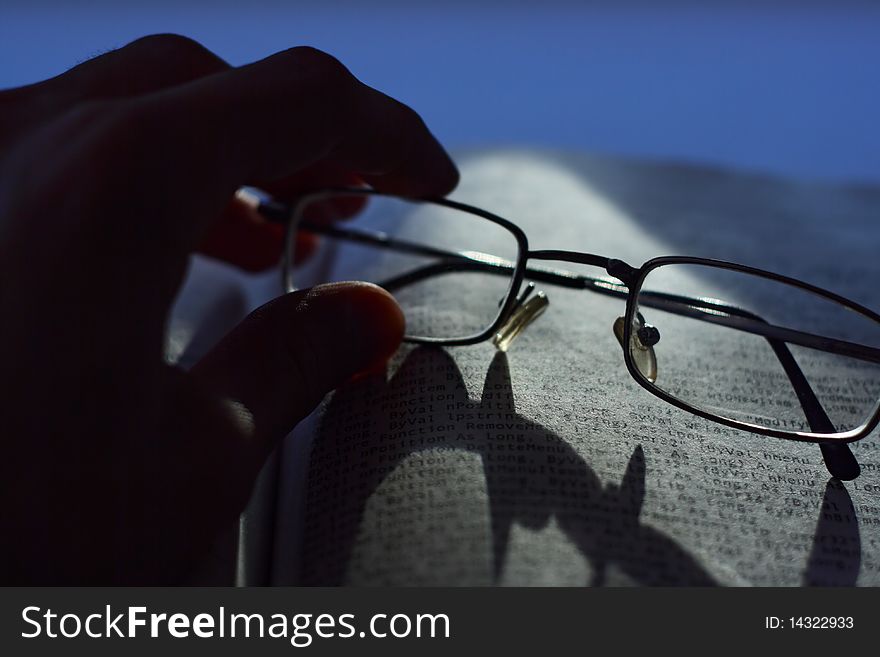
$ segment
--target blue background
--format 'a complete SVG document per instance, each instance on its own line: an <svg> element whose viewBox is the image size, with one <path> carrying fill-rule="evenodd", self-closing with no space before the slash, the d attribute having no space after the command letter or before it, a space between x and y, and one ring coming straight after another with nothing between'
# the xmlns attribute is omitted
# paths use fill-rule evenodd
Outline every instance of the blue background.
<svg viewBox="0 0 880 657"><path fill-rule="evenodd" d="M48 77L85 59L148 33L171 31L192 36L234 64L246 63L292 45L309 44L336 54L358 77L417 108L440 139L451 147L524 144L704 162L811 178L880 182L880 7L859 3L581 3L548 0L527 2L347 2L191 1L46 3L38 1L0 3L0 88Z"/></svg>

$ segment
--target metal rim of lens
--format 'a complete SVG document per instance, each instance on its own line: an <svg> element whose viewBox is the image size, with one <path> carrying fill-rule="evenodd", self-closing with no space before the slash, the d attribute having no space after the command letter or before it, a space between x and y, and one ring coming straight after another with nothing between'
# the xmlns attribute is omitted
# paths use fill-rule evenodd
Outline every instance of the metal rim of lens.
<svg viewBox="0 0 880 657"><path fill-rule="evenodd" d="M783 431L711 413L678 398L652 383L641 374L628 349L623 348L625 364L631 376L644 388L656 396L681 409L703 418L731 427L763 435L809 443L830 442L850 443L866 437L880 422L880 398L861 425L848 431L829 434L811 432ZM624 344L630 344L633 317L638 310L638 297L647 276L650 272L663 266L679 264L703 265L756 276L802 289L839 304L875 322L880 326L880 315L869 309L838 294L790 277L743 265L712 259L681 256L663 256L647 261L640 269L631 287L627 300L624 331Z"/></svg>
<svg viewBox="0 0 880 657"><path fill-rule="evenodd" d="M517 245L516 262L504 300L491 324L483 330L475 334L452 338L439 338L404 334L404 341L416 344L428 344L452 346L462 346L480 343L490 338L498 329L515 302L522 284L529 249L526 235L517 225L508 220L476 207L448 199L432 198L407 197L364 188L337 187L320 190L298 198L291 211L291 217L286 229L282 257L282 288L286 293L293 291L292 278L296 228L305 207L314 202L338 196L363 196L395 199L416 204L431 204L463 212L491 222L508 231L515 238Z"/></svg>

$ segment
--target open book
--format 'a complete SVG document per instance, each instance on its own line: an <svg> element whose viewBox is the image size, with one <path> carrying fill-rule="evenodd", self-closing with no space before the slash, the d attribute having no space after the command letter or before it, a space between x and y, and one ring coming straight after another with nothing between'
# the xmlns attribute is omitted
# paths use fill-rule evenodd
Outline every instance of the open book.
<svg viewBox="0 0 880 657"><path fill-rule="evenodd" d="M239 577L243 584L460 585L812 585L880 585L880 463L877 432L851 446L863 470L860 478L844 484L829 477L816 446L729 429L669 405L638 386L627 371L612 325L625 306L619 298L548 286L549 308L504 354L489 344L444 348L404 345L383 375L368 377L335 392L284 443L265 471L241 530ZM770 269L826 287L874 309L879 307L880 188L803 183L706 168L531 151L502 150L468 153L459 158L463 182L453 197L512 220L526 231L532 249L578 250L620 258L636 266L654 256L682 254L718 258ZM298 284L360 278L376 264L342 257L304 268ZM278 292L273 278L248 281L247 306Z"/></svg>

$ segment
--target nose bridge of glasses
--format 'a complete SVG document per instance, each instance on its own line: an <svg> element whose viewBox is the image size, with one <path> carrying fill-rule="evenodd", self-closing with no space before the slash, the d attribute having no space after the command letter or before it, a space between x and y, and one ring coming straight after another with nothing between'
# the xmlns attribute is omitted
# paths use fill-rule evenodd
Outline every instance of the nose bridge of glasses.
<svg viewBox="0 0 880 657"><path fill-rule="evenodd" d="M549 304L549 299L542 290L531 296L535 289L535 282L529 282L525 289L516 300L493 339L493 344L501 351L506 351L515 339L519 335L544 312ZM600 255L560 250L527 251L527 259L540 260L553 260L601 267L628 286L633 280L637 270L623 262ZM548 283L566 286L583 287L598 280L590 277L575 276L568 272L555 271L538 268L526 268L526 275ZM620 290L609 290L609 293L619 294Z"/></svg>
<svg viewBox="0 0 880 657"><path fill-rule="evenodd" d="M593 254L562 250L530 250L527 254L528 259L537 260L553 260L563 262L571 262L605 268L611 259L604 256Z"/></svg>

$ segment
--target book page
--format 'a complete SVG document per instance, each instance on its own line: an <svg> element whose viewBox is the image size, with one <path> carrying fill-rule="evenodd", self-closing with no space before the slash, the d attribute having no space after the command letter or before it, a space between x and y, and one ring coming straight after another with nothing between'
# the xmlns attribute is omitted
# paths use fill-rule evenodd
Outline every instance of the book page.
<svg viewBox="0 0 880 657"><path fill-rule="evenodd" d="M551 302L546 312L520 336L505 355L488 343L462 347L403 346L384 374L362 379L335 392L286 442L282 451L270 582L278 584L335 585L880 585L880 480L877 432L851 446L862 469L861 477L844 483L830 477L816 445L768 437L722 426L668 404L638 385L628 372L612 325L625 312L625 301L589 291L539 284ZM811 184L696 167L536 152L476 152L461 158L462 184L453 197L511 219L526 231L532 248L577 250L619 258L635 266L655 256L681 254L720 258L807 279L875 309L879 307L876 216L880 215L880 189ZM309 265L301 277L358 278L382 264L348 261L341 252L335 262ZM711 365L694 369L693 391L731 386L732 371ZM817 395L854 385L851 371L827 371ZM667 373L669 331L661 323L660 377ZM870 367L858 383L876 399L878 372ZM718 346L718 361L736 360L738 351L726 343ZM736 363L762 381L767 363ZM571 271L601 276L604 271L566 264ZM697 289L705 281L681 280ZM719 328L720 339L737 332Z"/></svg>

